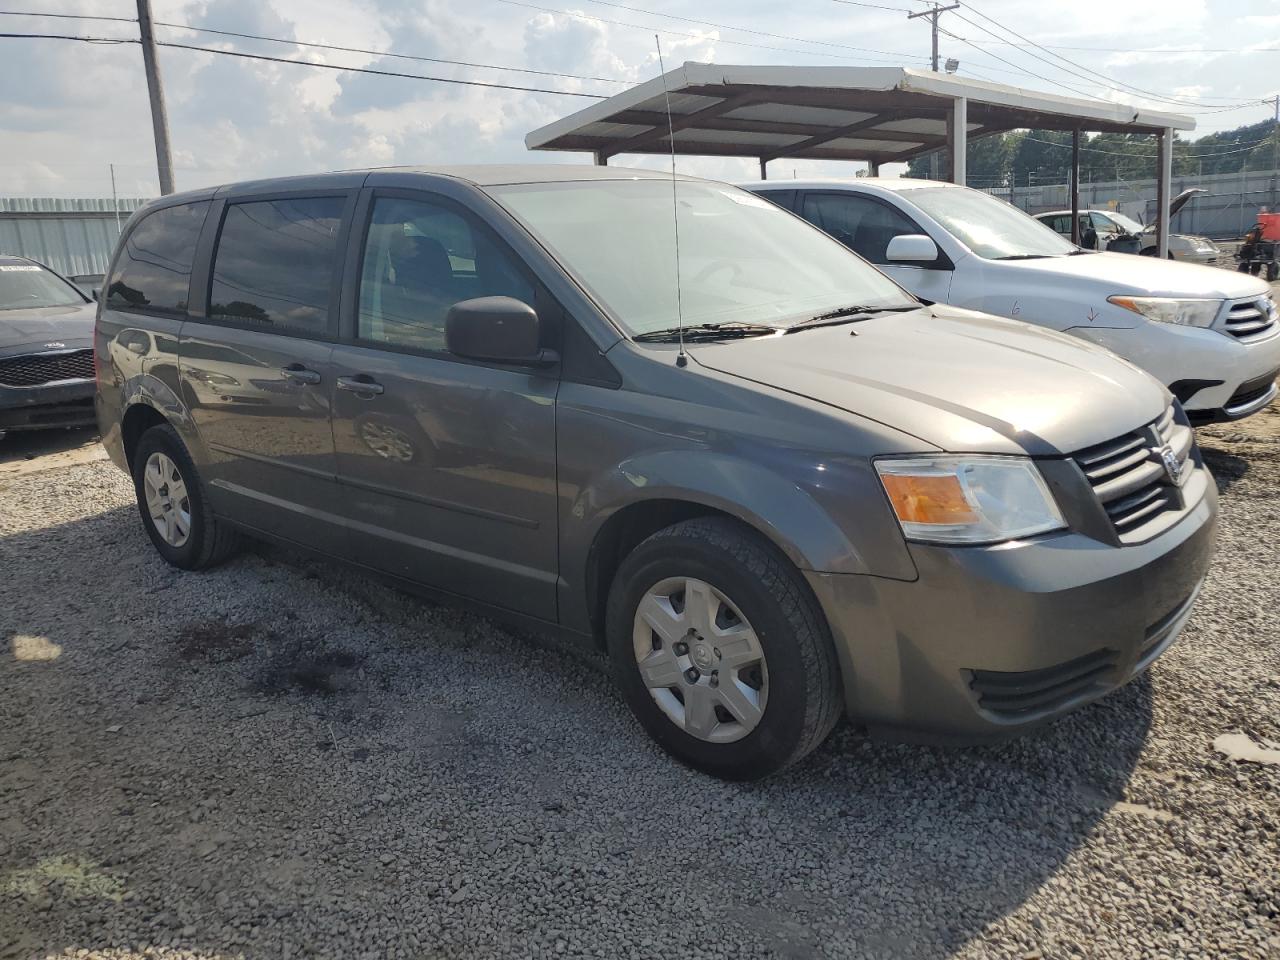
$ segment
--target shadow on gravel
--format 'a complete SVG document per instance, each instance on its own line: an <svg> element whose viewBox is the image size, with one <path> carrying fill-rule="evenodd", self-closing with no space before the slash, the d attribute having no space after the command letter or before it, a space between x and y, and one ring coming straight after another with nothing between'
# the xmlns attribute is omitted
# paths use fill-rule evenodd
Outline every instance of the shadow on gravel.
<svg viewBox="0 0 1280 960"><path fill-rule="evenodd" d="M1250 461L1213 445L1211 438L1199 437L1201 451L1205 461L1216 481L1219 493L1225 493L1237 481L1244 478L1250 470Z"/></svg>
<svg viewBox="0 0 1280 960"><path fill-rule="evenodd" d="M397 916L378 936L401 956L419 956L445 923L458 955L518 955L500 950L547 924L578 932L609 955L690 955L696 942L717 942L732 956L940 959L990 935L989 927L1036 894L1078 849L1131 777L1151 725L1154 681L1148 676L1054 725L995 747L948 749L878 743L846 725L801 766L762 784L725 784L678 767L646 739L604 677L573 653L535 648L469 613L434 608L373 585L340 595L349 573L275 548L207 574L174 573L155 556L132 508L122 507L73 523L0 540L0 568L10 571L0 599L0 958L59 944L186 943L205 953L280 957L285 944L321 942L351 957L367 916ZM30 895L13 880L50 856L92 859L129 891L120 902L84 900L51 880ZM66 650L57 661L19 662L9 655L11 636L42 635ZM984 955L1021 956L1039 948L1033 938L983 943ZM1053 955L1075 955L1059 933Z"/></svg>

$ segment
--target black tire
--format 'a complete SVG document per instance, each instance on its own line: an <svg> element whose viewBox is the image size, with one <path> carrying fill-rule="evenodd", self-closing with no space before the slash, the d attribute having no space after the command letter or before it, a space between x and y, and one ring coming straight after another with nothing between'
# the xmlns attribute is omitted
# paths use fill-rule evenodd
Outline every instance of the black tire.
<svg viewBox="0 0 1280 960"><path fill-rule="evenodd" d="M1266 266L1266 280L1273 283L1280 275L1280 265L1273 261Z"/></svg>
<svg viewBox="0 0 1280 960"><path fill-rule="evenodd" d="M1262 264L1257 262L1249 264L1248 271L1251 275L1256 276L1260 274L1262 269Z"/></svg>
<svg viewBox="0 0 1280 960"><path fill-rule="evenodd" d="M752 780L769 776L800 760L823 742L841 716L843 705L839 667L826 619L803 578L787 558L755 532L737 522L721 517L702 517L676 524L650 536L626 557L611 585L606 614L607 641L616 679L629 706L649 734L674 757L696 769L728 780ZM759 723L741 739L716 744L689 734L662 711L641 678L633 642L634 621L639 602L660 581L683 576L703 580L730 599L755 631L768 669L768 694Z"/></svg>
<svg viewBox="0 0 1280 960"><path fill-rule="evenodd" d="M133 455L132 470L138 506L143 525L158 553L171 565L186 570L201 570L215 566L228 558L239 545L239 533L226 521L215 516L210 509L199 475L183 442L172 426L165 424L151 427L141 437ZM191 521L190 530L185 542L177 547L165 541L148 509L144 481L144 472L149 459L158 453L166 455L176 467L185 483Z"/></svg>

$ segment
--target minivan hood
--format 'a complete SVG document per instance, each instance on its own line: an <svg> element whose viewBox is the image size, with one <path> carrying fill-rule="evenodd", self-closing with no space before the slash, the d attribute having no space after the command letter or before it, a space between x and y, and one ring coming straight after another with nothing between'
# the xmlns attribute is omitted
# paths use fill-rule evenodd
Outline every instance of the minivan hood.
<svg viewBox="0 0 1280 960"><path fill-rule="evenodd" d="M1116 294L1136 294L1153 296L1232 299L1265 296L1271 288L1261 279L1237 272L1218 268L1121 253L1101 252L1026 260L992 261L992 266L1022 271L1029 285L1035 284L1037 277L1050 276L1076 279L1093 284L1101 299Z"/></svg>
<svg viewBox="0 0 1280 960"><path fill-rule="evenodd" d="M28 309L0 310L0 351L11 353L18 348L30 347L56 349L52 344L61 343L68 347L84 346L91 342L94 328L95 305L89 303Z"/></svg>
<svg viewBox="0 0 1280 960"><path fill-rule="evenodd" d="M783 390L875 420L945 451L1043 455L1065 454L1116 437L1158 417L1170 400L1161 383L1117 356L1079 339L1015 321L940 305L903 314L886 314L864 321L781 335L688 347L694 360L705 367Z"/></svg>

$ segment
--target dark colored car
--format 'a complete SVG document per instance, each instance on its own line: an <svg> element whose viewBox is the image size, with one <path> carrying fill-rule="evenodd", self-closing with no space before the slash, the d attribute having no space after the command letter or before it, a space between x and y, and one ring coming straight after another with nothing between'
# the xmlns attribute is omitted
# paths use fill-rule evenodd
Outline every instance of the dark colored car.
<svg viewBox="0 0 1280 960"><path fill-rule="evenodd" d="M92 425L95 421L93 405L94 377L92 342L95 305L77 287L42 264L24 257L0 255L0 437L9 431Z"/></svg>
<svg viewBox="0 0 1280 960"><path fill-rule="evenodd" d="M843 714L906 737L981 739L1022 729L1087 703L1137 675L1172 643L1186 622L1211 557L1217 496L1183 413L1165 388L1141 370L1082 340L970 311L925 306L829 236L766 201L726 185L635 170L550 165L432 170L391 169L242 184L168 197L135 213L113 258L95 332L102 439L113 460L132 474L143 524L158 552L175 566L198 570L229 556L242 532L306 546L416 589L609 650L624 698L653 738L684 762L726 778L762 777L816 748Z"/></svg>

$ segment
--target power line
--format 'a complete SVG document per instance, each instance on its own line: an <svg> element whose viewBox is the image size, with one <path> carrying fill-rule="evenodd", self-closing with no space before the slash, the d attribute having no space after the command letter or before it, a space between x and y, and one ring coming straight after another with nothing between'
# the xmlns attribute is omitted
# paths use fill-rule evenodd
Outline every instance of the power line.
<svg viewBox="0 0 1280 960"><path fill-rule="evenodd" d="M431 57L289 39L210 28L172 22L156 21L158 26L195 32L311 48L414 61L447 64L482 69L490 69L577 80L624 84L631 83L627 80L562 73L535 69Z"/></svg>
<svg viewBox="0 0 1280 960"><path fill-rule="evenodd" d="M7 11L0 11L0 16L24 16L89 21L136 23L136 18L58 13L52 13L29 11Z"/></svg>
<svg viewBox="0 0 1280 960"><path fill-rule="evenodd" d="M1068 69L1026 50L1022 51L1035 59L1085 80L1095 82L1099 80L1111 82L1102 84L1114 90L1123 92L1123 87L1161 102L1182 106L1212 107L1216 105L1183 98L1170 98L1102 74L1081 73L1077 70L1089 70L1081 64L1048 50L1024 35L982 12L970 3L966 3L967 8L983 19L993 24L1003 31L1040 50L1075 69ZM960 14L956 14L957 18L995 37L989 29Z"/></svg>
<svg viewBox="0 0 1280 960"><path fill-rule="evenodd" d="M969 46L976 51L1014 68L1019 74L1042 80L1083 97L1095 100L1100 99L1093 93L1059 80L1036 73L988 50L984 50L974 44L970 39L943 29L944 34ZM1246 101L1237 106L1222 107L1202 110L1184 110L1185 113L1196 115L1231 112L1255 106L1257 102ZM990 31L980 25L961 17L966 22L993 36ZM1065 69L1040 57L1034 57L1059 70ZM1097 82L1094 78L1086 75L1081 78L1092 83ZM1064 71L1076 76L1073 71ZM1177 106L1182 106L1181 102L1177 102ZM1128 91L1118 91L1124 93Z"/></svg>
<svg viewBox="0 0 1280 960"><path fill-rule="evenodd" d="M1041 49L1052 50L1062 50L1086 52L1131 53L1150 55L1180 55L1202 53L1224 53L1243 54L1264 52L1269 53L1280 53L1280 47L1263 47L1250 49L1234 48L1116 48L1089 46L1075 46L1051 44L1043 44ZM1001 39L992 39L988 40L973 40L979 44L996 44L1010 46L1019 46L1017 42ZM837 0L837 2L848 2L848 0Z"/></svg>
<svg viewBox="0 0 1280 960"><path fill-rule="evenodd" d="M866 2L862 0L836 0L834 1L848 5L896 12L901 13L910 13L914 12L910 8L891 6L881 4Z"/></svg>
<svg viewBox="0 0 1280 960"><path fill-rule="evenodd" d="M55 39L78 41L99 44L121 44L140 43L134 39L94 37L89 37L78 35L58 34L0 33L0 39L20 38Z"/></svg>
<svg viewBox="0 0 1280 960"><path fill-rule="evenodd" d="M608 99L604 95L581 92L424 75L323 63L206 47L169 41L157 41L157 46L169 47L246 59L312 67L335 71L357 73L476 87L534 93L543 93L593 99ZM52 34L0 33L0 39L12 38L37 39L56 39L109 44L138 44L139 40Z"/></svg>
<svg viewBox="0 0 1280 960"><path fill-rule="evenodd" d="M828 57L863 62L879 62L900 64L900 60L883 60L879 58L855 57L822 51L804 50L794 48L773 46L723 38L713 38L700 34L657 28L657 32L662 34L737 46L810 56ZM497 2L584 21L605 23L653 32L655 28L649 26L543 6L521 0L497 0ZM911 58L918 61L924 58Z"/></svg>
<svg viewBox="0 0 1280 960"><path fill-rule="evenodd" d="M158 46L169 47L255 60L295 65L300 65L329 70L437 82L457 85L535 93L543 93L602 100L608 98L599 94L469 80L396 72L363 67L354 67L300 60L207 47L168 41L157 41Z"/></svg>
<svg viewBox="0 0 1280 960"><path fill-rule="evenodd" d="M899 52L860 47L832 41L816 40L767 32L755 29L649 10L607 0L590 0L597 4L670 20L674 20L738 32L773 39L832 47L895 57L904 57L915 59L912 55ZM883 9L895 9L887 7Z"/></svg>

